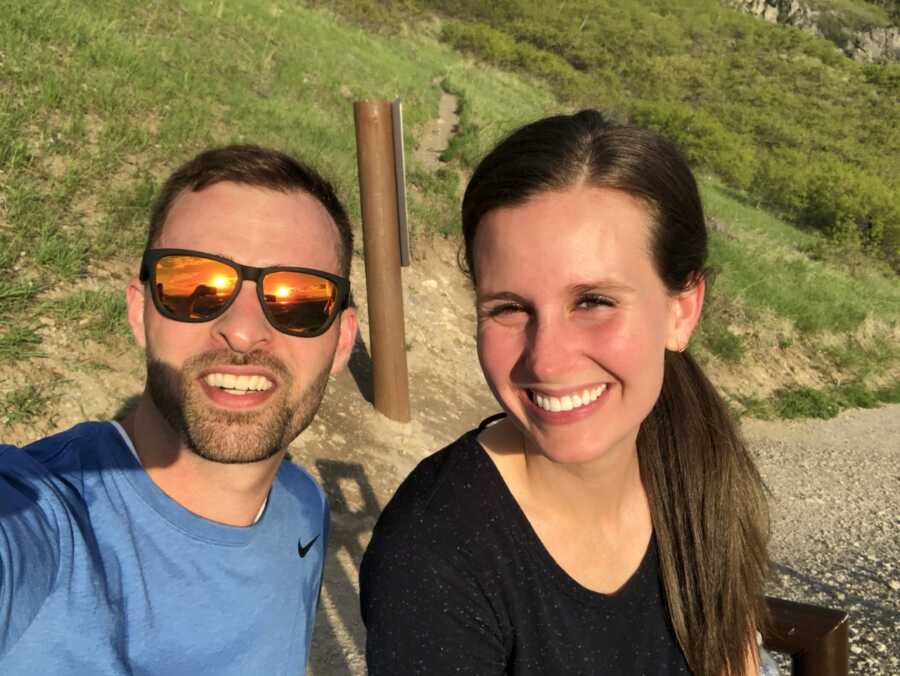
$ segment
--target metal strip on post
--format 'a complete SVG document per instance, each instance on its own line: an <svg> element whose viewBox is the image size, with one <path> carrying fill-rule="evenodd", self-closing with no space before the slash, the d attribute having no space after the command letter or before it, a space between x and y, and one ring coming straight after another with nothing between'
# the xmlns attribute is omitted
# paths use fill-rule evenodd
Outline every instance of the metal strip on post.
<svg viewBox="0 0 900 676"><path fill-rule="evenodd" d="M400 259L401 267L408 267L411 263L408 223L407 200L405 182L405 156L402 114L402 101L398 98L392 102L393 123L394 155L398 208Z"/></svg>
<svg viewBox="0 0 900 676"><path fill-rule="evenodd" d="M399 233L392 105L386 101L359 101L354 104L361 206L362 212L371 355L373 360L374 402L376 409L391 419L408 423L410 414L400 259Z"/></svg>

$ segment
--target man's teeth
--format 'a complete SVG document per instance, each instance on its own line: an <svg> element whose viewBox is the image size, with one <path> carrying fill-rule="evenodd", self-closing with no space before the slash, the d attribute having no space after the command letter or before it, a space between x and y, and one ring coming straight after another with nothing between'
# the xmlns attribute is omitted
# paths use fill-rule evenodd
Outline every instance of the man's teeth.
<svg viewBox="0 0 900 676"><path fill-rule="evenodd" d="M210 386L228 390L230 394L243 395L250 391L263 391L271 389L274 385L270 380L263 376L259 375L238 375L227 373L211 373L204 378L205 382Z"/></svg>
<svg viewBox="0 0 900 676"><path fill-rule="evenodd" d="M590 389L585 389L579 394L567 395L559 398L533 392L533 401L542 409L553 412L568 411L582 407L591 403L601 396L606 388L606 384Z"/></svg>

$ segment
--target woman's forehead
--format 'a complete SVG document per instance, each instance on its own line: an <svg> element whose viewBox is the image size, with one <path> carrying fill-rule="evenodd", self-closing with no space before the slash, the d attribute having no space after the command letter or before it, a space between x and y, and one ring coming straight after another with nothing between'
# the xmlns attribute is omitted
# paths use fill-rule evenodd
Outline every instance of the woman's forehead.
<svg viewBox="0 0 900 676"><path fill-rule="evenodd" d="M560 266L633 265L637 260L650 257L650 232L653 219L650 211L641 200L614 189L581 186L562 192L543 193L520 205L492 210L481 219L474 243L474 261L477 268L489 266L502 260L537 267Z"/></svg>

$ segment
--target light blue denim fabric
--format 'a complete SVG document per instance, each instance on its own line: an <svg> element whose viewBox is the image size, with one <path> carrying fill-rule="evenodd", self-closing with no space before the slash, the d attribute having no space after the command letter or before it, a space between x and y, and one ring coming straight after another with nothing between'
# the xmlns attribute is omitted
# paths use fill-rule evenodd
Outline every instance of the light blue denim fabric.
<svg viewBox="0 0 900 676"><path fill-rule="evenodd" d="M763 648L761 634L757 631L757 641L759 652L759 676L780 676L780 671L772 656Z"/></svg>

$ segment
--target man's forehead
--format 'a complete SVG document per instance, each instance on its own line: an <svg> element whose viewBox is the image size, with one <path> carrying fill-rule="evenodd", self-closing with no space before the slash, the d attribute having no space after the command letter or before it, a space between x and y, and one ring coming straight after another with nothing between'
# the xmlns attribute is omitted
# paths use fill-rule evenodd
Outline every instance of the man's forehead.
<svg viewBox="0 0 900 676"><path fill-rule="evenodd" d="M341 255L339 232L334 220L318 199L303 190L286 192L222 181L197 191L184 191L175 199L163 226L156 247L200 249L230 258L238 258L245 251L254 253L255 262L241 261L255 265L300 265L302 260L313 259L316 265L338 269ZM311 261L303 264L312 266Z"/></svg>
<svg viewBox="0 0 900 676"><path fill-rule="evenodd" d="M267 187L229 181L221 181L196 189L186 188L176 196L169 211L169 217L177 210L196 208L208 209L213 208L227 209L246 204L252 204L253 208L262 213L273 211L297 211L307 218L311 212L326 220L332 220L327 208L317 197L302 189L280 190Z"/></svg>

